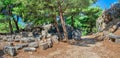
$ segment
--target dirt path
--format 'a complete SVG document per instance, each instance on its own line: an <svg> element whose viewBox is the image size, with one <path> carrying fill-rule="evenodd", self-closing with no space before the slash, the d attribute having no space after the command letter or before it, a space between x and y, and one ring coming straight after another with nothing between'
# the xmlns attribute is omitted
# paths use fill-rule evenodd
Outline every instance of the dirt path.
<svg viewBox="0 0 120 58"><path fill-rule="evenodd" d="M102 58L94 52L93 53L92 48L96 46L100 46L102 44L100 43L95 43L97 44L92 45L94 44L90 45L88 46L90 47L83 47L82 45L82 47L74 45L70 46L72 45L66 45L68 46L64 47L65 49L58 49L60 48L56 49L57 50L50 53L48 53L45 57L44 55L42 56L43 55L39 56L41 55L35 56L36 55L32 55L28 58ZM68 49L66 49L66 48L67 48Z"/></svg>
<svg viewBox="0 0 120 58"><path fill-rule="evenodd" d="M94 52L92 50L93 47L97 45L101 45L98 43L95 45L89 45L89 47L85 47L75 46L69 46L69 49L68 50L63 53L65 54L61 54L63 55L63 58L100 58L100 56L99 56ZM61 58L61 55L59 57Z"/></svg>

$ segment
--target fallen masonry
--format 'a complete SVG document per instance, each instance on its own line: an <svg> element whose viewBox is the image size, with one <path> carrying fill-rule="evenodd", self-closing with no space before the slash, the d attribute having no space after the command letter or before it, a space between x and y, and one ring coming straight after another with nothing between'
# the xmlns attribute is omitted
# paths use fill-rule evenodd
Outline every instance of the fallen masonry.
<svg viewBox="0 0 120 58"><path fill-rule="evenodd" d="M7 54L11 56L13 56L17 55L18 51L21 50L25 52L33 52L37 51L37 49L45 50L49 48L52 48L54 44L58 44L59 43L59 39L58 34L55 30L54 32L52 31L56 29L51 30L53 29L50 28L54 27L56 27L50 24L49 24L47 25L41 26L43 27L39 29L35 29L32 31L21 31L20 33L16 33L11 35L1 35L0 38L2 41L7 42L9 43L5 46L4 46L3 50L5 54ZM68 31L67 29L69 36L68 38L71 39L73 38L77 40L81 39L81 31L76 29L74 29L70 26L67 26L66 24ZM60 33L63 34L63 30L60 29ZM64 35L61 36L63 40L64 36ZM58 27L61 28L61 26ZM51 31L53 32L48 32Z"/></svg>
<svg viewBox="0 0 120 58"><path fill-rule="evenodd" d="M28 44L28 47L31 47L38 48L39 46L37 42L32 42Z"/></svg>
<svg viewBox="0 0 120 58"><path fill-rule="evenodd" d="M49 46L47 42L42 42L44 43L39 43L39 45L40 49L45 50L49 48Z"/></svg>
<svg viewBox="0 0 120 58"><path fill-rule="evenodd" d="M23 48L24 52L35 52L36 50L36 48L32 47L25 47L27 48Z"/></svg>
<svg viewBox="0 0 120 58"><path fill-rule="evenodd" d="M53 43L59 43L58 38L59 37L55 35L54 36L53 35L51 39Z"/></svg>
<svg viewBox="0 0 120 58"><path fill-rule="evenodd" d="M14 47L10 46L4 46L3 50L5 54L7 54L11 56L15 56L16 54L16 49Z"/></svg>
<svg viewBox="0 0 120 58"><path fill-rule="evenodd" d="M16 49L16 50L21 49L28 46L29 45L25 43L23 44L18 44L14 46Z"/></svg>
<svg viewBox="0 0 120 58"><path fill-rule="evenodd" d="M53 45L52 39L50 37L49 39L47 39L48 46L50 49Z"/></svg>
<svg viewBox="0 0 120 58"><path fill-rule="evenodd" d="M11 56L13 56L17 55L17 51L22 50L25 52L35 52L37 48L42 49L40 50L45 50L49 48L53 47L53 44L51 39L47 39L46 41L42 41L42 40L38 42L38 41L35 42L25 43L13 44L16 42L12 43L14 42L10 43L12 42L8 42L8 45L4 46L3 50L5 54L7 54Z"/></svg>
<svg viewBox="0 0 120 58"><path fill-rule="evenodd" d="M30 37L23 37L22 39L21 37L21 42L26 43L34 42L36 40Z"/></svg>

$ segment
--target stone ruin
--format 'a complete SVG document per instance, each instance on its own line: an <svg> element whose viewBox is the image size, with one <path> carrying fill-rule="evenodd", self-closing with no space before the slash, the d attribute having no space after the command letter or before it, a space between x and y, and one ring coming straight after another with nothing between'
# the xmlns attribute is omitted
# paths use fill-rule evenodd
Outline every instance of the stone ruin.
<svg viewBox="0 0 120 58"><path fill-rule="evenodd" d="M120 3L114 3L116 4L112 4L110 8L103 11L102 15L96 20L96 26L99 32L96 34L96 37L100 37L100 39L103 39L107 37L110 39L115 39L116 41L120 40L120 36L114 34L114 32L115 32L119 29L120 25ZM100 34L101 33L103 34Z"/></svg>
<svg viewBox="0 0 120 58"><path fill-rule="evenodd" d="M118 24L116 23L120 22L119 20L120 16L120 3L115 3L117 4L112 4L110 8L103 11L102 15L96 20L96 24L100 32L101 31L105 29L105 27L110 27L108 26L112 24L112 26ZM113 23L111 22L116 21Z"/></svg>
<svg viewBox="0 0 120 58"><path fill-rule="evenodd" d="M4 46L3 50L5 54L7 54L11 56L13 56L17 55L17 51L22 50L25 52L32 52L36 51L37 48L39 48L43 50L45 50L49 48L53 47L53 44L58 43L59 43L59 42L58 38L59 40L58 34L54 25L51 24L45 25L38 27L36 27L32 29L31 28L32 32L30 31L21 31L20 33L16 33L11 35L0 35L0 40L8 43L8 45ZM68 38L70 39L74 39L77 40L81 39L81 31L77 29L74 29L70 26L66 25L68 34ZM64 38L62 27L63 26L59 25L60 32L62 36L63 40ZM19 44L14 44L17 42Z"/></svg>

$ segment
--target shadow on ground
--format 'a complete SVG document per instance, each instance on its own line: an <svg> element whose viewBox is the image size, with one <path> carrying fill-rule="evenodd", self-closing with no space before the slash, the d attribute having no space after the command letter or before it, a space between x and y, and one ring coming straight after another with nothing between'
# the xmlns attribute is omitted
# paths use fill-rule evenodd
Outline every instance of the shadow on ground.
<svg viewBox="0 0 120 58"><path fill-rule="evenodd" d="M96 44L97 41L95 39L91 38L82 38L81 40L77 41L75 41L72 45L80 46L89 47L89 44Z"/></svg>
<svg viewBox="0 0 120 58"><path fill-rule="evenodd" d="M4 53L3 50L0 50L0 58L3 58Z"/></svg>

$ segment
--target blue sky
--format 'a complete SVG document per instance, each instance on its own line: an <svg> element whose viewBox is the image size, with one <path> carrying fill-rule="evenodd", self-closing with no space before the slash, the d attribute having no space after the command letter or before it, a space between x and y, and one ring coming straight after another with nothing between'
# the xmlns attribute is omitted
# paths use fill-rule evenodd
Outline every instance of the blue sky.
<svg viewBox="0 0 120 58"><path fill-rule="evenodd" d="M104 8L108 9L109 8L111 4L118 2L118 0L99 0L94 4L92 5L94 6L98 6L103 9L106 9Z"/></svg>

